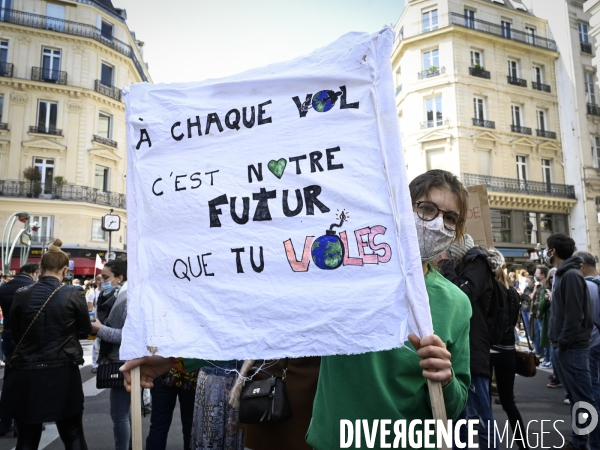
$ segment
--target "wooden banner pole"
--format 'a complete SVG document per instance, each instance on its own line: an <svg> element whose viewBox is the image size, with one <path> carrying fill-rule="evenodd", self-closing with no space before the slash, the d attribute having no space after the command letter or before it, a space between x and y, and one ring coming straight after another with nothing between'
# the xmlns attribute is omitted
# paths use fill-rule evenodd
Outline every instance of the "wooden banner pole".
<svg viewBox="0 0 600 450"><path fill-rule="evenodd" d="M436 431L438 427L438 420L441 420L443 424L447 425L447 418L441 382L427 380L430 397L431 405L432 407L433 419L436 420ZM441 445L437 450L450 450L446 444L444 439L441 439Z"/></svg>
<svg viewBox="0 0 600 450"><path fill-rule="evenodd" d="M132 450L143 450L142 431L142 395L140 381L141 375L139 366L131 370L131 415L132 437Z"/></svg>

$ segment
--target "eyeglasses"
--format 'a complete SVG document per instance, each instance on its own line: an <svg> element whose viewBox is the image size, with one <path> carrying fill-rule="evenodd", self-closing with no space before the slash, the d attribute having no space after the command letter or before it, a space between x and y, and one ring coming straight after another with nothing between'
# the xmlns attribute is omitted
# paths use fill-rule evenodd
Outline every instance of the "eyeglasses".
<svg viewBox="0 0 600 450"><path fill-rule="evenodd" d="M413 204L416 205L416 212L419 218L426 221L432 221L439 216L440 212L443 213L443 220L445 228L450 231L455 231L458 225L461 221L460 215L455 212L441 210L434 202L424 201L418 201Z"/></svg>

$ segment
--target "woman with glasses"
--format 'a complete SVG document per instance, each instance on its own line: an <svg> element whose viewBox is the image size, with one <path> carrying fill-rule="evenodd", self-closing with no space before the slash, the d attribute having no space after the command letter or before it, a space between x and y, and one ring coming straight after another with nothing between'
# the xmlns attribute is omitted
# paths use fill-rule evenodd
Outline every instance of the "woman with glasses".
<svg viewBox="0 0 600 450"><path fill-rule="evenodd" d="M92 323L92 329L100 341L100 348L98 358L98 365L119 361L119 351L121 343L121 335L127 312L127 260L111 260L105 263L101 276L102 280L101 286L102 290L97 303L97 320ZM110 389L110 412L113 423L113 430L116 450L128 450L130 446L131 433L129 416L130 412L131 398L124 387Z"/></svg>

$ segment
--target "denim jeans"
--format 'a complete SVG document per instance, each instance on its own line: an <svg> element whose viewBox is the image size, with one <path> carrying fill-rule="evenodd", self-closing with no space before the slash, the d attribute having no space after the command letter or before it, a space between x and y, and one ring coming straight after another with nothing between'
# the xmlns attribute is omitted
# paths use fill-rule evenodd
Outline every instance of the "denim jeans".
<svg viewBox="0 0 600 450"><path fill-rule="evenodd" d="M110 388L110 412L113 423L113 429L115 444L115 450L129 450L131 437L130 413L131 405L131 394L126 391L124 387L122 388Z"/></svg>
<svg viewBox="0 0 600 450"><path fill-rule="evenodd" d="M542 329L542 320L537 319L533 318L535 319L532 319L532 327L534 331L533 336L533 342L534 350L536 355L540 355L542 354L542 350L539 345Z"/></svg>
<svg viewBox="0 0 600 450"><path fill-rule="evenodd" d="M501 448L499 436L496 433L495 446L492 437L492 442L488 442L488 428L494 429L494 422L489 393L490 378L481 376L471 376L471 384L468 393L467 405L456 421L463 419L467 420L472 419L479 419L478 433L479 449L497 448ZM460 429L460 438L462 443L468 443L468 438L467 427L463 425ZM459 447L453 446L455 450Z"/></svg>
<svg viewBox="0 0 600 450"><path fill-rule="evenodd" d="M523 324L527 329L527 333L529 334L530 340L531 338L531 328L530 315L530 311L524 312L526 311L521 311L521 312L523 319Z"/></svg>
<svg viewBox="0 0 600 450"><path fill-rule="evenodd" d="M146 440L146 450L165 450L167 445L167 439L173 416L173 412L178 398L179 398L180 409L184 446L186 450L190 448L190 440L194 409L195 389L184 390L175 386L164 385L158 377L154 382L154 386L151 390L152 400L152 409L150 430Z"/></svg>
<svg viewBox="0 0 600 450"><path fill-rule="evenodd" d="M552 347L551 351L553 364L556 368L568 398L571 404L571 419L573 412L573 404L579 402L588 402L598 413L598 409L593 395L589 361L590 350L588 348L582 349L569 349L565 351L561 351L556 347ZM571 441L574 447L580 449L585 449L588 441L588 435L578 435L573 432L571 436ZM600 427L596 426L595 430L589 434L590 448L594 450L600 449Z"/></svg>
<svg viewBox="0 0 600 450"><path fill-rule="evenodd" d="M600 407L600 344L590 348L589 358L589 362L591 378L593 394L597 406Z"/></svg>

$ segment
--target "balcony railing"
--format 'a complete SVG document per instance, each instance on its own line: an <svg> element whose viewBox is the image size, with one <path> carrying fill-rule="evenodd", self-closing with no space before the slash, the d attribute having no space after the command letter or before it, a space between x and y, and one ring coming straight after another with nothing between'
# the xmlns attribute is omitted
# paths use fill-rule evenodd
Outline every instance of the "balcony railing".
<svg viewBox="0 0 600 450"><path fill-rule="evenodd" d="M12 63L0 62L0 76L5 77L13 77L13 72L14 66Z"/></svg>
<svg viewBox="0 0 600 450"><path fill-rule="evenodd" d="M485 127L488 128L495 129L495 122L493 121L486 120L475 118L473 118L473 126Z"/></svg>
<svg viewBox="0 0 600 450"><path fill-rule="evenodd" d="M472 76L488 79L492 78L490 72L483 69L484 68L469 67L469 74Z"/></svg>
<svg viewBox="0 0 600 450"><path fill-rule="evenodd" d="M57 129L51 126L52 127L36 126L30 126L29 128L29 132L31 133L46 134L51 135L62 136L62 129Z"/></svg>
<svg viewBox="0 0 600 450"><path fill-rule="evenodd" d="M41 197L48 200L58 200L84 202L104 205L116 208L126 208L126 203L125 194L120 194L86 186L68 185L58 185L55 183L51 185L43 184L43 191L51 192L51 195ZM28 181L14 181L0 180L0 196L26 198L38 198L42 194L34 194L35 189L34 184Z"/></svg>
<svg viewBox="0 0 600 450"><path fill-rule="evenodd" d="M519 78L508 75L507 78L507 83L513 85L524 87L527 87L527 81L524 79Z"/></svg>
<svg viewBox="0 0 600 450"><path fill-rule="evenodd" d="M396 89L395 93L396 95L396 96L400 94L402 91L402 85L399 85Z"/></svg>
<svg viewBox="0 0 600 450"><path fill-rule="evenodd" d="M105 145L112 147L117 148L118 145L117 142L107 138L95 135L93 135L92 141L98 142Z"/></svg>
<svg viewBox="0 0 600 450"><path fill-rule="evenodd" d="M550 139L557 139L557 135L556 132L555 132L544 130L537 129L536 132L536 133L538 137L542 137Z"/></svg>
<svg viewBox="0 0 600 450"><path fill-rule="evenodd" d="M418 73L418 79L423 79L438 76L441 74L445 74L445 67L430 67L430 68Z"/></svg>
<svg viewBox="0 0 600 450"><path fill-rule="evenodd" d="M581 53L582 52L590 54L593 54L592 49L592 43L580 42Z"/></svg>
<svg viewBox="0 0 600 450"><path fill-rule="evenodd" d="M113 99L118 101L122 101L122 90L117 88L113 86L107 86L103 84L100 80L95 80L95 91L100 93Z"/></svg>
<svg viewBox="0 0 600 450"><path fill-rule="evenodd" d="M600 106L594 103L587 103L587 114L591 115L600 116Z"/></svg>
<svg viewBox="0 0 600 450"><path fill-rule="evenodd" d="M67 72L49 69L48 68L32 67L31 79L35 81L49 82L63 85L67 85Z"/></svg>
<svg viewBox="0 0 600 450"><path fill-rule="evenodd" d="M23 26L41 29L47 29L62 33L93 39L132 59L140 76L143 81L148 81L140 62L131 46L124 42L111 36L110 40L103 36L101 29L92 25L55 18L12 9L0 8L0 22L6 22L18 25Z"/></svg>
<svg viewBox="0 0 600 450"><path fill-rule="evenodd" d="M524 127L515 125L511 125L511 131L515 133L518 133L523 134L532 135L532 129L528 127Z"/></svg>
<svg viewBox="0 0 600 450"><path fill-rule="evenodd" d="M433 25L431 21L422 21L404 25L401 30L397 30L399 41L423 34L436 31L454 25L490 35L494 35L502 38L545 49L557 52L558 49L555 41L539 36L533 36L529 33L511 28L509 34L504 30L500 24L493 23L469 17L459 13L439 14L437 26Z"/></svg>
<svg viewBox="0 0 600 450"><path fill-rule="evenodd" d="M540 83L533 81L532 82L532 89L549 93L551 92L551 86L546 84Z"/></svg>
<svg viewBox="0 0 600 450"><path fill-rule="evenodd" d="M462 173L462 179L463 183L468 186L473 185L486 184L488 191L494 192L514 193L575 199L575 193L574 186L550 183L538 182L496 177L474 174L468 174Z"/></svg>
<svg viewBox="0 0 600 450"><path fill-rule="evenodd" d="M422 122L421 121L420 128L423 129L431 128L439 126L448 125L449 123L449 118L444 119L439 119L433 120L429 120Z"/></svg>

